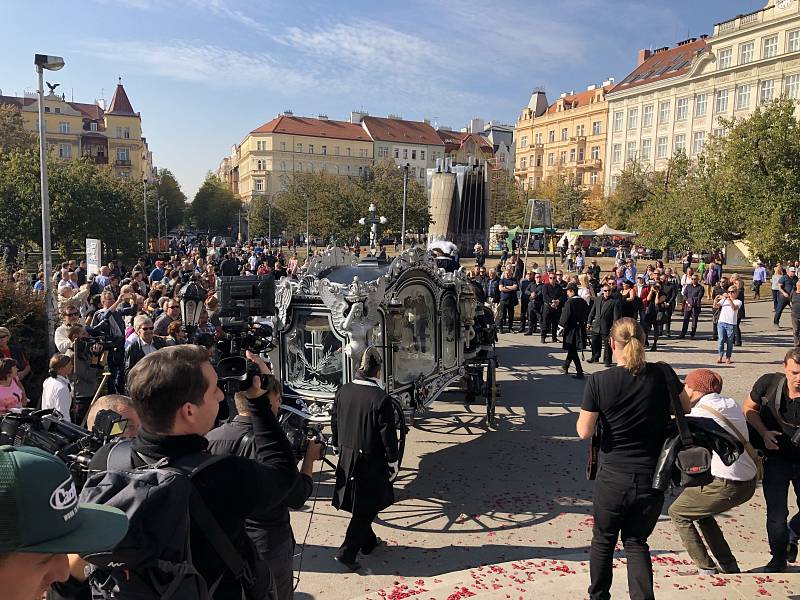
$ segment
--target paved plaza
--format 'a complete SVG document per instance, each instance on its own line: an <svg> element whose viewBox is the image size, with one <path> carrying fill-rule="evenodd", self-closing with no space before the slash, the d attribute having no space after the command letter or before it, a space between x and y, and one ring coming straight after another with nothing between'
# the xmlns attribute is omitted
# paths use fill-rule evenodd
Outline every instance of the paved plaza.
<svg viewBox="0 0 800 600"><path fill-rule="evenodd" d="M499 346L501 393L496 430L486 430L482 405L464 406L463 395L451 393L438 400L410 431L397 489L397 504L380 514L375 531L388 545L361 559L362 569L357 575L346 571L332 559L346 528L348 514L336 512L330 505L333 477L329 469L321 474L317 501L305 546L297 598L335 600L366 598L373 600L409 598L452 600L463 598L585 598L588 584L588 550L591 537L591 484L583 476L588 443L577 440L575 426L584 384L560 373L559 367L565 353L558 345L540 343L538 337L515 335L502 335ZM658 598L800 598L800 574L769 575L756 573L717 577L691 576L692 566L665 511L674 496L668 494L662 517L650 541ZM735 349L733 366L719 367L725 382L723 393L742 401L759 375L780 369L781 357L792 342L787 316L782 331L774 330L771 320L771 302L747 303L748 319L743 323L744 346ZM752 501L721 517L722 526L744 572L754 570L769 561L762 491L758 489ZM668 339L647 359L667 361L682 375L697 367L715 367L716 345L710 341L710 309L706 308L696 341ZM613 592L615 598L627 598L624 556L617 559ZM304 539L313 510L293 513L293 526L299 545ZM585 364L588 373L604 368Z"/></svg>

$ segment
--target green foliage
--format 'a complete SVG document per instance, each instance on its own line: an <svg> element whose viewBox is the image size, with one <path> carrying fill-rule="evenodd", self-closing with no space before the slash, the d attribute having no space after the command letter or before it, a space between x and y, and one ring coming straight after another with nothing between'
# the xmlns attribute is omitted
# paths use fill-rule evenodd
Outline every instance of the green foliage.
<svg viewBox="0 0 800 600"><path fill-rule="evenodd" d="M0 104L0 154L10 153L16 151L36 150L37 138L35 135L24 129L23 119L19 111L15 106L4 104Z"/></svg>
<svg viewBox="0 0 800 600"><path fill-rule="evenodd" d="M39 161L38 153L33 149L26 150L13 150L9 152L0 152L0 233L0 238L21 246L26 246L32 241L41 240L40 180Z"/></svg>
<svg viewBox="0 0 800 600"><path fill-rule="evenodd" d="M201 230L205 230L215 233L224 234L231 230L238 219L238 212L241 207L241 203L216 175L209 171L204 182L194 197L189 210L189 215L192 225Z"/></svg>
<svg viewBox="0 0 800 600"><path fill-rule="evenodd" d="M512 176L504 176L495 180L493 185L489 219L490 227L496 224L500 224L512 228L519 226L525 226L524 219L528 196Z"/></svg>
<svg viewBox="0 0 800 600"><path fill-rule="evenodd" d="M158 177L156 185L157 195L160 199L162 225L162 229L164 226L163 215L166 206L167 224L167 228L170 230L180 225L184 224L185 215L187 210L187 199L175 177L171 171L167 169L159 169L158 173ZM150 224L151 231L157 231L157 220L154 227ZM159 206L157 201L153 203L154 207Z"/></svg>
<svg viewBox="0 0 800 600"><path fill-rule="evenodd" d="M402 220L403 180L403 172L391 159L383 159L375 165L359 183L362 189L370 201L374 202L378 210L378 214L386 217L387 223L384 229L384 233L400 235ZM422 185L409 175L407 186L406 211L406 227L408 231L421 232L426 231L430 222L430 216L426 191Z"/></svg>
<svg viewBox="0 0 800 600"><path fill-rule="evenodd" d="M270 211L270 202L266 196L256 196L250 203L248 210L249 233L251 237L267 237L271 231L272 237L277 237L285 231L287 227L287 219L282 209L273 202Z"/></svg>
<svg viewBox="0 0 800 600"><path fill-rule="evenodd" d="M26 287L21 289L15 285L10 274L0 266L0 324L8 328L12 335L12 342L21 346L31 365L32 372L30 378L35 388L40 385L46 373L48 359L47 322L43 299ZM36 389L30 391L37 393Z"/></svg>

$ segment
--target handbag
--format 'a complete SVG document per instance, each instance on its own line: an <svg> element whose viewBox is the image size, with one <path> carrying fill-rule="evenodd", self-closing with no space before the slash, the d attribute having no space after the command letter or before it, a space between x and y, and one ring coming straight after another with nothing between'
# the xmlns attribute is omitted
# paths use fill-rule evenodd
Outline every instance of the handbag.
<svg viewBox="0 0 800 600"><path fill-rule="evenodd" d="M601 443L601 438L599 419L591 439L589 449L586 470L586 478L591 481L596 479L599 462L599 454Z"/></svg>
<svg viewBox="0 0 800 600"><path fill-rule="evenodd" d="M670 397L681 442L682 449L677 452L673 468L675 479L681 487L700 487L713 483L714 477L711 471L711 462L712 454L706 447L696 446L687 422L678 396L669 390ZM665 378L665 385L668 380L668 374L665 369L671 368L664 363L658 363Z"/></svg>
<svg viewBox="0 0 800 600"><path fill-rule="evenodd" d="M736 435L755 465L756 471L755 480L759 481L763 480L764 474L764 460L762 454L752 446L750 442L746 440L737 428L725 416L715 409L704 405L699 405L698 407L717 417L725 423Z"/></svg>

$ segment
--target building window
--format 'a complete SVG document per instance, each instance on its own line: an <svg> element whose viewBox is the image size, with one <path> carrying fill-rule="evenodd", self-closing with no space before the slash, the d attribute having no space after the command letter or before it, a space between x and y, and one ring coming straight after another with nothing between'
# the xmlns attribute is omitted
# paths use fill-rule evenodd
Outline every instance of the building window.
<svg viewBox="0 0 800 600"><path fill-rule="evenodd" d="M542 164L542 160L543 156L540 154L536 156L536 166L541 168ZM505 164L505 157L501 157L501 162Z"/></svg>
<svg viewBox="0 0 800 600"><path fill-rule="evenodd" d="M301 153L303 149L303 147L302 143L297 143L296 146L296 152Z"/></svg>
<svg viewBox="0 0 800 600"><path fill-rule="evenodd" d="M59 133L64 134L68 134L69 132L69 124L70 123L61 121L60 123L59 121Z"/></svg>
<svg viewBox="0 0 800 600"><path fill-rule="evenodd" d="M55 106L54 111L56 114L60 114L61 112L60 107L56 107Z"/></svg>
<svg viewBox="0 0 800 600"><path fill-rule="evenodd" d="M714 137L721 138L725 137L727 134L727 130L724 128L717 128L713 129L712 134Z"/></svg>
<svg viewBox="0 0 800 600"><path fill-rule="evenodd" d="M578 171L575 175L575 183L579 185L583 185L583 178L584 174L582 171Z"/></svg>
<svg viewBox="0 0 800 600"><path fill-rule="evenodd" d="M302 162L298 162L296 167L296 171L298 172L302 172L303 170L303 166Z"/></svg>
<svg viewBox="0 0 800 600"><path fill-rule="evenodd" d="M71 158L71 151L72 145L67 143L60 143L59 146L59 158Z"/></svg>
<svg viewBox="0 0 800 600"><path fill-rule="evenodd" d="M568 128L562 128L561 131L561 141L567 141L569 136L568 135Z"/></svg>
<svg viewBox="0 0 800 600"><path fill-rule="evenodd" d="M416 160L417 156L417 152L414 148L413 150L412 148L411 155L412 160Z"/></svg>
<svg viewBox="0 0 800 600"><path fill-rule="evenodd" d="M562 151L560 154L560 164L562 165L566 163L566 159L567 155L566 151Z"/></svg>
<svg viewBox="0 0 800 600"><path fill-rule="evenodd" d="M613 118L613 132L618 132L622 130L623 126L623 117L624 119L623 111L615 111Z"/></svg>
<svg viewBox="0 0 800 600"><path fill-rule="evenodd" d="M635 161L637 157L637 144L634 140L633 142L627 142L626 155L627 161Z"/></svg>
<svg viewBox="0 0 800 600"><path fill-rule="evenodd" d="M592 171L589 175L589 183L592 185L596 185L598 182L598 174L596 171Z"/></svg>
<svg viewBox="0 0 800 600"><path fill-rule="evenodd" d="M584 148L580 148L578 152L578 160L581 162L583 162L585 158L585 150Z"/></svg>
<svg viewBox="0 0 800 600"><path fill-rule="evenodd" d="M321 151L322 155L327 155L327 146L323 145L322 147L321 145Z"/></svg>
<svg viewBox="0 0 800 600"><path fill-rule="evenodd" d="M800 30L796 30L788 33L787 42L787 52L794 52L800 50Z"/></svg>
<svg viewBox="0 0 800 600"><path fill-rule="evenodd" d="M750 102L750 91L751 87L750 84L745 84L737 87L737 94L736 109L745 109L749 108Z"/></svg>
<svg viewBox="0 0 800 600"><path fill-rule="evenodd" d="M308 147L308 153L314 153L314 146L313 144L309 144Z"/></svg>
<svg viewBox="0 0 800 600"><path fill-rule="evenodd" d="M569 159L570 163L574 163L576 159L576 150L575 148L571 148L569 154Z"/></svg>
<svg viewBox="0 0 800 600"><path fill-rule="evenodd" d="M612 175L611 180L611 190L616 189L618 182L618 176L616 175Z"/></svg>
<svg viewBox="0 0 800 600"><path fill-rule="evenodd" d="M670 119L670 115L671 105L670 101L663 101L659 103L659 123L661 124L668 123Z"/></svg>
<svg viewBox="0 0 800 600"><path fill-rule="evenodd" d="M536 145L537 144L541 144L543 139L543 134L541 133L536 133L534 137Z"/></svg>
<svg viewBox="0 0 800 600"><path fill-rule="evenodd" d="M280 142L279 149L280 147L280 151L286 151L286 142Z"/></svg>
<svg viewBox="0 0 800 600"><path fill-rule="evenodd" d="M760 85L760 102L763 104L770 102L773 98L774 94L774 80L763 80Z"/></svg>
<svg viewBox="0 0 800 600"><path fill-rule="evenodd" d="M591 159L596 160L600 158L600 146L593 146L591 149Z"/></svg>
<svg viewBox="0 0 800 600"><path fill-rule="evenodd" d="M399 148L395 148L394 151L394 157L395 159L399 159Z"/></svg>
<svg viewBox="0 0 800 600"><path fill-rule="evenodd" d="M259 159L255 161L256 163L256 170L263 170L265 169L266 161L263 159Z"/></svg>
<svg viewBox="0 0 800 600"><path fill-rule="evenodd" d="M692 151L694 155L700 155L703 151L705 140L705 132L703 131L693 132L693 140Z"/></svg>
<svg viewBox="0 0 800 600"><path fill-rule="evenodd" d="M408 159L408 151L407 149L403 149L403 159Z"/></svg>
<svg viewBox="0 0 800 600"><path fill-rule="evenodd" d="M282 161L281 164L281 170L285 172L287 169L286 161Z"/></svg>
<svg viewBox="0 0 800 600"><path fill-rule="evenodd" d="M698 94L695 99L695 117L701 117L706 115L707 111L707 94Z"/></svg>
<svg viewBox="0 0 800 600"><path fill-rule="evenodd" d="M585 124L581 124L576 126L576 137L581 137L585 136Z"/></svg>
<svg viewBox="0 0 800 600"><path fill-rule="evenodd" d="M115 136L116 138L121 139L122 137L122 128L120 127L116 127L115 134L116 134Z"/></svg>
<svg viewBox="0 0 800 600"><path fill-rule="evenodd" d="M800 75L795 74L786 77L785 84L785 92L790 99L800 99Z"/></svg>
<svg viewBox="0 0 800 600"><path fill-rule="evenodd" d="M528 137L526 136L522 136L520 142L520 147L522 148L526 148L528 145Z"/></svg>
<svg viewBox="0 0 800 600"><path fill-rule="evenodd" d="M653 109L653 105L648 105L643 107L642 126L644 128L652 126L653 122L653 115L654 111Z"/></svg>
<svg viewBox="0 0 800 600"><path fill-rule="evenodd" d="M723 113L727 112L728 106L728 90L726 89L716 91L715 96L715 113Z"/></svg>
<svg viewBox="0 0 800 600"><path fill-rule="evenodd" d="M613 144L612 149L612 163L619 164L622 160L622 144Z"/></svg>
<svg viewBox="0 0 800 600"><path fill-rule="evenodd" d="M351 147L347 147L346 150L346 156L350 157L352 155L352 151Z"/></svg>
<svg viewBox="0 0 800 600"><path fill-rule="evenodd" d="M650 161L651 157L652 140L648 138L649 139L643 139L641 143L640 159L644 161Z"/></svg>
<svg viewBox="0 0 800 600"><path fill-rule="evenodd" d="M123 138L126 139L130 139L130 129L127 127L126 126L123 130Z"/></svg>
<svg viewBox="0 0 800 600"><path fill-rule="evenodd" d="M638 108L630 108L628 111L627 127L629 130L638 128Z"/></svg>
<svg viewBox="0 0 800 600"><path fill-rule="evenodd" d="M658 138L657 142L656 157L662 159L667 157L668 149L668 137L663 136Z"/></svg>
<svg viewBox="0 0 800 600"><path fill-rule="evenodd" d="M548 166L554 166L555 160L554 155L555 157L554 153L549 153L548 156L548 160L547 162Z"/></svg>
<svg viewBox="0 0 800 600"><path fill-rule="evenodd" d="M424 150L420 150L420 160L425 160L426 155L426 151Z"/></svg>
<svg viewBox="0 0 800 600"><path fill-rule="evenodd" d="M368 155L368 150L366 149L361 149L360 152L361 157L367 157Z"/></svg>
<svg viewBox="0 0 800 600"><path fill-rule="evenodd" d="M592 124L592 135L600 135L602 131L602 126L601 121L594 121Z"/></svg>
<svg viewBox="0 0 800 600"><path fill-rule="evenodd" d="M548 133L548 139L550 143L554 142L555 140L555 132L554 130L550 130Z"/></svg>
<svg viewBox="0 0 800 600"><path fill-rule="evenodd" d="M99 131L98 130L98 126L97 122L93 122L95 121L91 122L90 123L90 131L95 132Z"/></svg>
<svg viewBox="0 0 800 600"><path fill-rule="evenodd" d="M128 148L117 148L117 161L124 162L128 162L129 160L129 155Z"/></svg>
<svg viewBox="0 0 800 600"><path fill-rule="evenodd" d="M751 41L746 43L740 44L739 49L739 65L747 64L751 63L754 58L754 42Z"/></svg>
<svg viewBox="0 0 800 600"><path fill-rule="evenodd" d="M527 167L527 158L525 157L521 157L519 163L519 168L522 169L526 169Z"/></svg>
<svg viewBox="0 0 800 600"><path fill-rule="evenodd" d="M718 70L726 69L730 67L732 62L732 48L726 48L720 50L718 54Z"/></svg>
<svg viewBox="0 0 800 600"><path fill-rule="evenodd" d="M776 56L778 51L778 35L768 37L764 38L763 43L763 47L762 58L771 58Z"/></svg>
<svg viewBox="0 0 800 600"><path fill-rule="evenodd" d="M685 152L686 140L685 134L676 134L674 138L674 149L675 153L681 152Z"/></svg>
<svg viewBox="0 0 800 600"><path fill-rule="evenodd" d="M260 192L264 191L264 180L262 179L255 179L254 182L254 190L258 192Z"/></svg>
<svg viewBox="0 0 800 600"><path fill-rule="evenodd" d="M676 121L685 121L688 117L688 110L689 102L688 98L679 98L676 103Z"/></svg>

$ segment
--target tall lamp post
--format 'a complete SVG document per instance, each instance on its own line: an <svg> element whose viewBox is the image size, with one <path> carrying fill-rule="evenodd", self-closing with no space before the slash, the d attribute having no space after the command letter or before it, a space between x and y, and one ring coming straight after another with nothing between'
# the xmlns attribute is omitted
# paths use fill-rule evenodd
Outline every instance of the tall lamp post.
<svg viewBox="0 0 800 600"><path fill-rule="evenodd" d="M401 251L405 250L406 217L407 195L409 164L408 162L402 167L403 171L403 196L402 211L401 234Z"/></svg>
<svg viewBox="0 0 800 600"><path fill-rule="evenodd" d="M38 75L38 108L40 159L42 230L42 245L44 276L44 289L48 331L48 342L51 353L54 347L54 324L55 324L51 249L50 210L47 169L47 154L45 134L46 128L44 116L43 70L55 71L60 70L65 64L63 57L39 54L35 54L34 61Z"/></svg>
<svg viewBox="0 0 800 600"><path fill-rule="evenodd" d="M306 205L307 221L306 226L307 224L306 231L306 239L307 261L310 257L310 248L309 225L310 209L309 198L308 193L305 193Z"/></svg>
<svg viewBox="0 0 800 600"><path fill-rule="evenodd" d="M378 225L382 225L386 224L387 220L384 216L377 216L377 209L374 203L371 203L368 209L369 216L360 218L358 224L370 226L370 250L372 255L377 255Z"/></svg>
<svg viewBox="0 0 800 600"><path fill-rule="evenodd" d="M147 208L147 186L148 180L146 174L143 180L143 196L144 218L144 256L146 257L148 253L148 231Z"/></svg>

